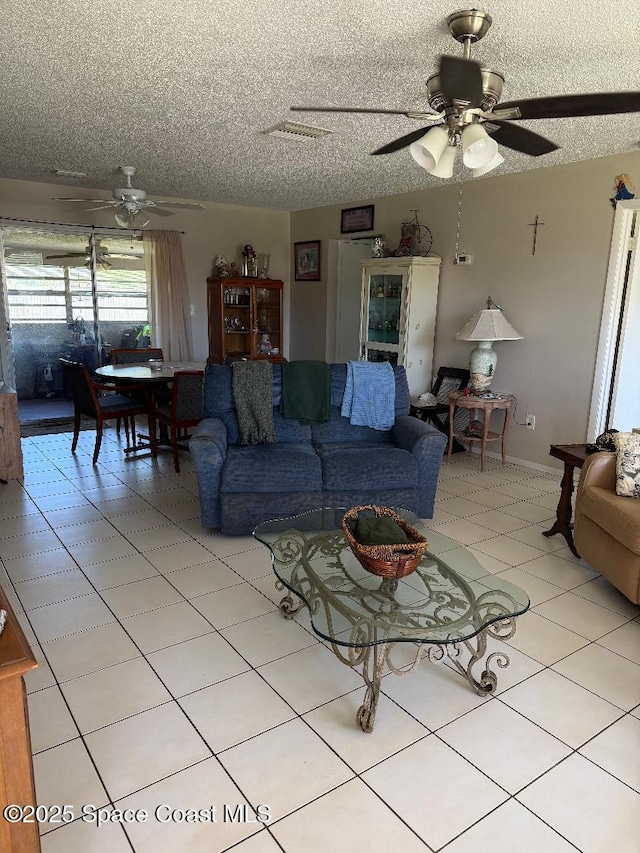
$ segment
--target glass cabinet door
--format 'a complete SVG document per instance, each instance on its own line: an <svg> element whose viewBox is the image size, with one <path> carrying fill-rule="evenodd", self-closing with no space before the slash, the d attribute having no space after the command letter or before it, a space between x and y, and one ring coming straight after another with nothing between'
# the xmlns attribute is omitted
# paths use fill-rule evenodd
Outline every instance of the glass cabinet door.
<svg viewBox="0 0 640 853"><path fill-rule="evenodd" d="M365 342L370 343L389 344L397 347L400 342L400 333L402 294L403 276L399 274L374 274L369 277L368 310L368 321Z"/></svg>

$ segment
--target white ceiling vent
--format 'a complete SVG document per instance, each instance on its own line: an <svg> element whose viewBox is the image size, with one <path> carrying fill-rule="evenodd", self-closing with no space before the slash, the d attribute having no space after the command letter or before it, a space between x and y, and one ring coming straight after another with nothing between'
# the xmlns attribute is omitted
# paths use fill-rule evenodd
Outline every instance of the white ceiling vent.
<svg viewBox="0 0 640 853"><path fill-rule="evenodd" d="M311 141L332 133L332 131L322 128L288 121L284 121L274 127L262 132L266 135L301 141Z"/></svg>

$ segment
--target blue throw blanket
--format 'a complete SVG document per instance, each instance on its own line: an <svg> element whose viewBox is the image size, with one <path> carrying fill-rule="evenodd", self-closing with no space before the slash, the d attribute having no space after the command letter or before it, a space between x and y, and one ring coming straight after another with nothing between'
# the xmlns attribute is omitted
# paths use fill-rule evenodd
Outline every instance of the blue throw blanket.
<svg viewBox="0 0 640 853"><path fill-rule="evenodd" d="M347 365L347 372L344 396L342 401L341 414L350 419L351 425L366 426L379 430L389 430L395 423L395 381L393 368L389 362L374 363L365 361L350 361Z"/></svg>

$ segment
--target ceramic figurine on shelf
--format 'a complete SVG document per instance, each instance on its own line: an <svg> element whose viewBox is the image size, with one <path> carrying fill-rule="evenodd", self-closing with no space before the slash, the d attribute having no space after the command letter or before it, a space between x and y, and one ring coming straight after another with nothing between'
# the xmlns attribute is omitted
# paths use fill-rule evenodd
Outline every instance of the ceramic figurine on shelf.
<svg viewBox="0 0 640 853"><path fill-rule="evenodd" d="M220 278L226 277L230 277L230 272L229 265L225 257L221 254L215 256L214 263L214 267L215 275Z"/></svg>
<svg viewBox="0 0 640 853"><path fill-rule="evenodd" d="M267 355L271 353L272 349L269 335L265 333L261 335L260 343L258 345L258 351L260 354Z"/></svg>
<svg viewBox="0 0 640 853"><path fill-rule="evenodd" d="M373 242L372 249L372 258L383 258L385 255L385 245L384 240L380 237L376 237Z"/></svg>

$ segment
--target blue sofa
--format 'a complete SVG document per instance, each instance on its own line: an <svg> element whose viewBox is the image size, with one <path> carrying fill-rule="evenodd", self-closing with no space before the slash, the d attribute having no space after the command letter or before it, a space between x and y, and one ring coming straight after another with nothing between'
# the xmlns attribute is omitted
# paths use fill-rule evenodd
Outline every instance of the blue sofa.
<svg viewBox="0 0 640 853"><path fill-rule="evenodd" d="M391 431L380 431L352 424L340 412L346 379L345 363L331 365L331 415L328 423L306 424L280 416L279 408L282 381L280 365L274 363L272 389L276 443L242 446L238 444L238 428L232 388L232 369L230 365L209 364L205 372L203 388L203 418L192 434L190 449L196 469L203 527L220 529L226 535L250 534L258 523L273 518L284 517L322 506L350 506L369 503L405 507L423 518L432 518L439 470L446 443L444 434L422 421L408 415L410 402L404 366L394 368L396 388L395 403L396 419Z"/></svg>

